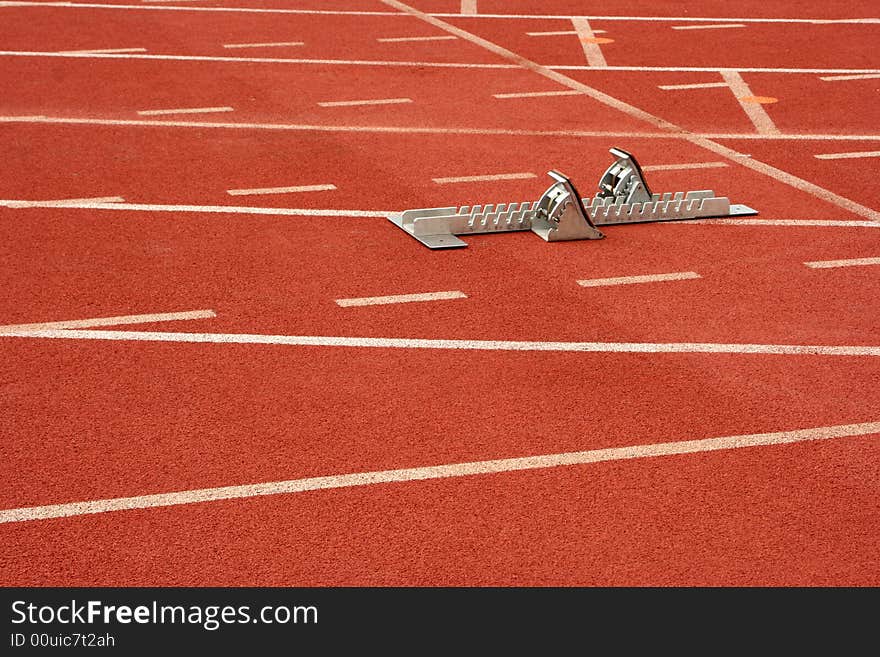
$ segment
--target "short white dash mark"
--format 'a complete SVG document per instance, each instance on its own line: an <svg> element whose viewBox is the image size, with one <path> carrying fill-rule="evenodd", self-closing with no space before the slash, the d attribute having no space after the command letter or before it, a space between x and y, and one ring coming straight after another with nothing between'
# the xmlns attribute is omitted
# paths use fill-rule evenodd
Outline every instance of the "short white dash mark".
<svg viewBox="0 0 880 657"><path fill-rule="evenodd" d="M471 182L529 179L538 177L533 173L524 172L522 173L493 174L469 176L455 177L432 178L433 182L440 184L445 184Z"/></svg>
<svg viewBox="0 0 880 657"><path fill-rule="evenodd" d="M500 99L529 98L564 96L584 95L582 93L576 90L556 90L552 91L528 92L493 94L493 97Z"/></svg>
<svg viewBox="0 0 880 657"><path fill-rule="evenodd" d="M270 188L240 189L233 189L227 190L228 194L234 196L275 194L296 193L322 191L332 191L337 189L335 185L331 184L318 184L316 185L308 185Z"/></svg>
<svg viewBox="0 0 880 657"><path fill-rule="evenodd" d="M701 278L696 272L675 272L670 273L647 275L580 280L577 281L578 285L585 287L591 287L621 285L673 281L693 279L697 279Z"/></svg>
<svg viewBox="0 0 880 657"><path fill-rule="evenodd" d="M392 304L415 302L445 300L467 298L467 297L462 291L445 291L443 292L423 293L399 295L372 297L340 299L335 300L338 306L345 307Z"/></svg>
<svg viewBox="0 0 880 657"><path fill-rule="evenodd" d="M725 23L723 24L704 24L692 25L672 26L671 29L678 30L689 30L712 29L744 28L746 24L738 23Z"/></svg>
<svg viewBox="0 0 880 657"><path fill-rule="evenodd" d="M832 268L856 266L865 266L880 265L880 257L870 257L868 258L846 259L838 260L805 262L804 264L810 268Z"/></svg>
<svg viewBox="0 0 880 657"><path fill-rule="evenodd" d="M715 162L702 162L692 163L646 165L641 167L645 171L683 170L700 169L721 168L729 166L726 162L717 161Z"/></svg>
<svg viewBox="0 0 880 657"><path fill-rule="evenodd" d="M457 37L453 35L438 35L436 36L423 36L401 37L395 37L377 38L377 42L388 43L418 42L435 41L442 41L457 40Z"/></svg>
<svg viewBox="0 0 880 657"><path fill-rule="evenodd" d="M862 152L846 152L840 153L818 154L814 156L817 159L826 160L849 159L867 158L880 157L880 151L864 151Z"/></svg>
<svg viewBox="0 0 880 657"><path fill-rule="evenodd" d="M254 48L281 47L292 47L305 45L304 42L298 41L292 42L280 42L258 43L248 43L224 44L222 48L231 49Z"/></svg>
<svg viewBox="0 0 880 657"><path fill-rule="evenodd" d="M142 116L156 116L165 115L188 114L233 112L235 110L231 107L201 107L199 108L181 108L169 109L143 110L136 112Z"/></svg>
<svg viewBox="0 0 880 657"><path fill-rule="evenodd" d="M331 101L319 102L318 105L322 107L335 107L358 106L381 105L398 104L413 103L412 99L408 98L391 98L387 99L356 100L342 101Z"/></svg>

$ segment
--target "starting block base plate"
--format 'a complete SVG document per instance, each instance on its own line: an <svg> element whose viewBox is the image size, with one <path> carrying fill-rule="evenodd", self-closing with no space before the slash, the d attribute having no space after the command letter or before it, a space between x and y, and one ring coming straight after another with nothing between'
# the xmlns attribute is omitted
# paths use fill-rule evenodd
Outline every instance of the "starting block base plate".
<svg viewBox="0 0 880 657"><path fill-rule="evenodd" d="M402 229L408 234L426 246L432 249L441 249L462 248L467 246L467 243L452 234L444 235L431 235L419 236L415 235L404 227L401 213L388 215L389 222L390 221Z"/></svg>

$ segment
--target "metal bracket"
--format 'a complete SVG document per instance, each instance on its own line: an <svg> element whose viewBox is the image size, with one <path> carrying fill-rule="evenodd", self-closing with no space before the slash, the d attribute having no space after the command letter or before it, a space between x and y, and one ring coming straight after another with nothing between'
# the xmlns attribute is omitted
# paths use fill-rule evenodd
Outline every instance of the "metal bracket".
<svg viewBox="0 0 880 657"><path fill-rule="evenodd" d="M729 198L716 196L712 190L652 194L640 166L634 157L623 149L613 148L609 150L617 159L600 177L598 194L593 198L581 198L569 177L555 170L547 172L555 181L537 201L493 205L416 209L387 216L390 221L432 249L458 248L468 246L458 235L531 230L547 241L560 241L603 238L604 234L596 226L620 224L753 215L758 212L744 205L731 205Z"/></svg>

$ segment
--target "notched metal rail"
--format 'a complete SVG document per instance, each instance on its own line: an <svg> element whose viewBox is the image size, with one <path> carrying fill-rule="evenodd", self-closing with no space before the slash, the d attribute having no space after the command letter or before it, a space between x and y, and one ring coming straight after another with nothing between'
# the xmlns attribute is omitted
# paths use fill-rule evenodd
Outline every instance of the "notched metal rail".
<svg viewBox="0 0 880 657"><path fill-rule="evenodd" d="M416 209L390 215L387 219L432 249L458 248L468 246L458 235L531 230L546 241L565 241L587 239L601 239L605 235L596 227L606 225L754 215L758 212L745 205L731 204L727 197L719 197L711 190L653 194L647 184L639 164L630 153L613 147L610 151L616 159L600 178L598 192L594 198L582 198L568 177L554 170L547 173L555 182L547 189L538 201L455 207Z"/></svg>

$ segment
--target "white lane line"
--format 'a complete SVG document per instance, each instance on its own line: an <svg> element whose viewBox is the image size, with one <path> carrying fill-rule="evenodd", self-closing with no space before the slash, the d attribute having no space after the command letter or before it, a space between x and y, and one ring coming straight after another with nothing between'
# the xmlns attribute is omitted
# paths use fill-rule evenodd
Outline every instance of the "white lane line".
<svg viewBox="0 0 880 657"><path fill-rule="evenodd" d="M241 189L234 189L226 190L227 194L235 196L250 195L277 194L337 190L336 186L332 184L319 184L317 185L309 185L269 188Z"/></svg>
<svg viewBox="0 0 880 657"><path fill-rule="evenodd" d="M456 463L377 471L370 471L278 481L190 490L156 494L7 509L0 511L0 524L82 516L101 513L207 503L225 500L240 500L265 496L416 481L432 480L588 465L597 463L763 447L775 447L811 441L832 440L870 436L880 433L880 422L816 427L775 432L647 443L589 450Z"/></svg>
<svg viewBox="0 0 880 657"><path fill-rule="evenodd" d="M805 262L804 264L810 268L831 268L855 266L863 266L880 265L880 258L876 257L866 258L850 259L826 261L821 261Z"/></svg>
<svg viewBox="0 0 880 657"><path fill-rule="evenodd" d="M231 112L235 110L231 107L203 107L199 108L180 108L172 109L146 110L138 111L137 114L143 116L155 116L164 115L187 114L212 113Z"/></svg>
<svg viewBox="0 0 880 657"><path fill-rule="evenodd" d="M214 206L192 205L150 204L88 202L78 203L64 202L63 207L70 209L123 211L162 212L183 213L238 214L281 216L365 217L385 217L400 211L329 209L253 207L247 206ZM59 207L58 202L48 201L0 200L0 207L17 208L50 208Z"/></svg>
<svg viewBox="0 0 880 657"><path fill-rule="evenodd" d="M548 31L526 32L526 36L538 37L551 36L576 35L579 33L575 30L560 30L558 31ZM595 29L591 31L594 34L604 34L608 31Z"/></svg>
<svg viewBox="0 0 880 657"><path fill-rule="evenodd" d="M805 227L847 227L880 228L880 223L871 221L849 220L791 220L779 219L775 220L769 219L699 219L685 222L662 222L667 226L683 226L690 224L751 226L782 226Z"/></svg>
<svg viewBox="0 0 880 657"><path fill-rule="evenodd" d="M692 144L713 152L772 179L804 192L838 207L875 221L880 221L880 212L778 168L753 158L744 158L738 151L710 139L692 134L681 127L617 98L517 54L501 46L441 20L430 16L398 0L380 0L385 4L468 41L513 63L522 68L554 81L568 88L580 91L592 98L633 118L647 123L669 134L676 135Z"/></svg>
<svg viewBox="0 0 880 657"><path fill-rule="evenodd" d="M94 54L98 55L103 54L115 54L138 53L146 53L148 49L142 48L122 48L120 49L77 50L69 51L60 51L56 54L69 55L90 54Z"/></svg>
<svg viewBox="0 0 880 657"><path fill-rule="evenodd" d="M721 168L729 166L729 163L717 161L719 162L701 162L693 163L671 164L645 165L641 167L644 171L684 170L699 169Z"/></svg>
<svg viewBox="0 0 880 657"><path fill-rule="evenodd" d="M65 199L38 201L23 201L17 202L13 201L4 203L6 207L22 208L35 207L59 207L78 206L86 204L95 204L122 203L126 200L122 197L114 196L112 197L99 197L85 198Z"/></svg>
<svg viewBox="0 0 880 657"><path fill-rule="evenodd" d="M714 88L729 87L728 83L724 82L712 82L710 83L696 83L684 84L662 85L658 85L658 88L665 90L678 90L699 89Z"/></svg>
<svg viewBox="0 0 880 657"><path fill-rule="evenodd" d="M607 67L607 62L602 52L597 38L590 25L588 19L576 17L571 19L573 25L586 57L589 67Z"/></svg>
<svg viewBox="0 0 880 657"><path fill-rule="evenodd" d="M776 134L780 132L766 111L760 103L750 102L746 99L753 97L753 93L738 71L722 71L721 74L725 81L730 87L735 97L758 132L762 134Z"/></svg>
<svg viewBox="0 0 880 657"><path fill-rule="evenodd" d="M461 0L460 9L460 14L463 15L471 15L469 16L477 15L477 0Z"/></svg>
<svg viewBox="0 0 880 657"><path fill-rule="evenodd" d="M217 62L264 63L398 67L488 69L506 69L510 70L522 68L516 64L390 60L360 60L248 57L228 57L206 56L95 53L91 52L76 54L42 51L0 51L0 56L15 57L43 57L154 60ZM633 66L603 66L601 70L616 71L666 72L714 72L731 71L745 73L816 74L869 74L880 73L880 69L804 68L750 67L745 66L735 67ZM549 71L592 71L599 67L579 65L547 65L541 67Z"/></svg>
<svg viewBox="0 0 880 657"><path fill-rule="evenodd" d="M825 160L850 159L880 157L880 151L866 151L862 152L852 152L840 153L820 154L814 155L815 158Z"/></svg>
<svg viewBox="0 0 880 657"><path fill-rule="evenodd" d="M370 132L396 134L444 134L561 137L594 137L601 138L624 137L643 139L678 139L675 135L659 131L645 132L618 130L547 130L457 127L402 126L325 124L293 124L233 122L129 120L90 118L32 116L0 116L0 123L26 123L104 125L138 127L231 129L238 130L248 129L263 130L345 132ZM880 141L880 134L787 134L763 135L752 132L748 133L688 133L695 138L708 139L753 140L829 141Z"/></svg>
<svg viewBox="0 0 880 657"><path fill-rule="evenodd" d="M525 98L550 97L555 96L563 96L582 95L579 91L573 90L557 90L553 91L529 92L493 94L493 97L500 99Z"/></svg>
<svg viewBox="0 0 880 657"><path fill-rule="evenodd" d="M111 326L186 320L206 319L216 317L216 313L212 310L198 310L194 311L167 313L132 315L48 322L0 326L0 331L34 331L54 329L80 329L105 326Z"/></svg>
<svg viewBox="0 0 880 657"><path fill-rule="evenodd" d="M827 81L840 81L853 80L876 79L880 78L880 74L859 74L855 75L840 75L820 77L820 80Z"/></svg>
<svg viewBox="0 0 880 657"><path fill-rule="evenodd" d="M54 7L72 9L153 10L243 13L265 13L317 15L392 16L400 17L402 12L387 12L356 10L336 10L230 7L193 7L108 4L63 1L49 2L42 2L18 0L0 1L0 7ZM681 16L671 17L661 16L586 15L582 17L594 20L649 22L728 22L799 24L880 24L880 18L823 19L797 18L705 17ZM514 14L474 14L477 18L498 19L537 20L548 19L569 20L572 14ZM462 13L431 13L427 16L453 18L460 17Z"/></svg>
<svg viewBox="0 0 880 657"><path fill-rule="evenodd" d="M388 43L418 42L429 41L437 41L458 40L454 35L440 35L438 36L425 36L403 37L395 37L377 38L377 42Z"/></svg>
<svg viewBox="0 0 880 657"><path fill-rule="evenodd" d="M469 176L436 178L431 179L437 184L444 184L507 180L531 179L538 177L533 173L523 172L521 173L493 174Z"/></svg>
<svg viewBox="0 0 880 657"><path fill-rule="evenodd" d="M388 99L358 100L344 101L337 101L319 102L318 105L322 107L338 107L353 106L376 105L403 104L408 103L413 103L412 99L406 98L390 98Z"/></svg>
<svg viewBox="0 0 880 657"><path fill-rule="evenodd" d="M687 30L710 29L740 28L747 27L742 23L723 23L721 24L694 25L672 26L671 29L678 30Z"/></svg>
<svg viewBox="0 0 880 657"><path fill-rule="evenodd" d="M583 287L589 287L610 286L635 284L670 281L697 279L701 278L700 275L694 272L675 272L671 273L618 277L593 279L577 280L577 284Z"/></svg>
<svg viewBox="0 0 880 657"><path fill-rule="evenodd" d="M57 339L232 344L258 344L319 347L460 350L467 351L494 351L600 353L682 353L770 355L880 357L880 346L858 345L812 345L725 343L626 343L604 342L555 342L488 340L395 338L328 336L306 336L130 331L102 330L47 330L30 331L10 330L0 331L0 337L40 339Z"/></svg>
<svg viewBox="0 0 880 657"><path fill-rule="evenodd" d="M468 297L462 291L445 291L443 292L425 293L372 297L339 299L335 300L336 304L342 307L355 307L373 305L379 305L403 303L429 301L459 299Z"/></svg>
<svg viewBox="0 0 880 657"><path fill-rule="evenodd" d="M0 51L0 56L19 57L51 57L85 59L89 58L170 61L263 63L322 65L370 66L436 68L515 69L520 67L511 64L493 63L443 62L428 62L393 60L356 60L250 57L174 55L124 54L84 52L79 54L55 52L25 51ZM836 72L836 68L827 72ZM826 72L825 69L817 72Z"/></svg>
<svg viewBox="0 0 880 657"><path fill-rule="evenodd" d="M245 43L223 44L223 48L230 49L255 48L276 47L285 47L302 46L306 43L299 41L293 42L279 42L257 43Z"/></svg>

